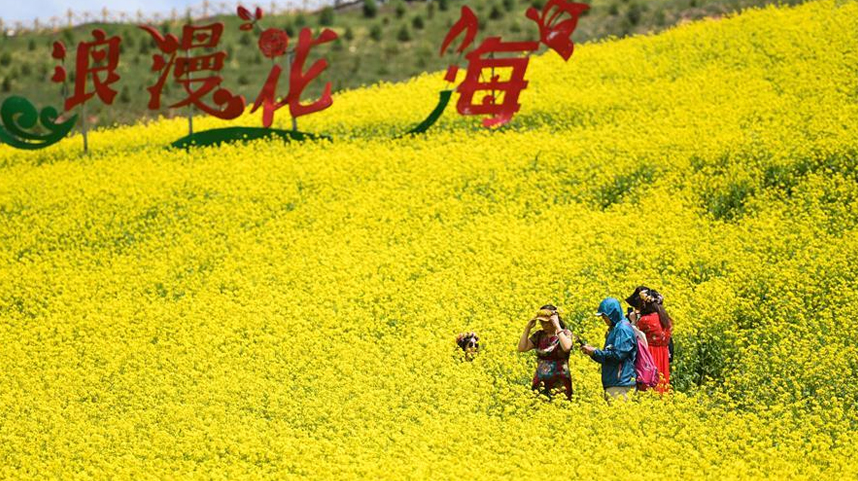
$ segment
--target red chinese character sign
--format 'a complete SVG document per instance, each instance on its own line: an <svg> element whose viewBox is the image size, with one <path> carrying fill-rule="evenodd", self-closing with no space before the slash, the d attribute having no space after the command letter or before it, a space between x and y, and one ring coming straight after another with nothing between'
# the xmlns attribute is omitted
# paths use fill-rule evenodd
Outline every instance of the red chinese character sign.
<svg viewBox="0 0 858 481"><path fill-rule="evenodd" d="M85 104L94 98L106 105L112 105L117 92L112 85L121 79L116 71L119 65L119 61L121 38L116 36L108 37L105 31L101 29L94 29L91 34L93 41L82 41L78 43L75 55L74 63L75 67L73 92L70 96L66 96L66 83L68 75L65 66L67 50L62 42L53 43L52 58L61 61L64 65L56 66L51 81L63 84L64 100L64 111L69 112L76 107L80 107L82 123L81 131L84 143L84 151L88 149L87 132L87 119L85 111Z"/></svg>
<svg viewBox="0 0 858 481"><path fill-rule="evenodd" d="M227 54L223 51L207 54L197 54L201 50L216 48L225 27L221 22L203 26L187 25L183 27L181 39L172 34L163 35L150 25L139 27L151 35L161 53L153 56L152 72L160 72L156 83L147 88L150 95L148 108L154 110L160 108L163 89L168 79L181 86L186 94L184 98L170 105L170 108L194 107L212 116L222 119L235 119L244 112L245 100L243 96L233 94L228 89L220 87L223 80L218 73L222 70ZM185 53L179 56L180 51Z"/></svg>
<svg viewBox="0 0 858 481"><path fill-rule="evenodd" d="M265 82L255 96L250 113L261 111L261 127L232 127L193 132L193 112L198 111L223 120L236 120L246 111L247 101L224 84L221 74L229 54L217 48L224 32L224 24L184 25L179 36L161 32L150 26L139 27L150 35L159 52L152 56L151 72L155 73L147 90L149 95L148 108L154 111L163 107L188 110L189 135L175 142L172 146L207 145L234 140L277 136L287 141L329 137L297 131L297 118L332 107L331 83L323 78L329 63L323 57L307 66L310 53L338 39L332 29L324 29L315 36L309 28L302 29L295 40L282 29L260 27L263 11L257 7L254 12L239 6L236 13L244 22L238 29L258 33L257 49L272 62ZM571 38L581 16L589 9L589 5L562 0L549 0L540 11L529 7L525 16L537 24L539 40L508 42L494 35L478 42L479 20L471 9L463 5L459 20L453 25L441 44L440 55L454 50L460 57L447 69L445 80L456 88L440 91L438 104L430 115L406 134L423 133L440 118L450 101L454 90L459 94L456 109L462 116L481 116L484 127L499 127L509 123L521 107L519 100L528 83L526 76L530 55L544 45L568 61L575 49ZM78 43L73 60L74 74L68 75L65 64L67 53L65 44L55 42L51 57L63 63L55 68L51 81L63 84L63 114L48 106L39 111L26 99L15 96L7 98L0 107L0 141L20 149L38 149L54 144L67 135L80 117L85 151L87 147L86 105L92 101L111 106L118 91L121 38L96 28L89 39ZM285 106L292 120L292 130L273 129L276 112ZM322 89L316 100L303 99L306 89L314 83ZM165 101L168 83L179 86L180 95ZM67 84L69 78L73 79L70 93Z"/></svg>
<svg viewBox="0 0 858 481"><path fill-rule="evenodd" d="M316 101L309 104L302 104L300 98L303 91L312 80L320 75L323 70L327 68L327 61L323 59L317 61L304 73L303 67L312 47L335 40L338 36L331 30L325 29L317 38L313 39L311 29L305 28L300 31L298 43L295 49L295 59L290 68L288 95L280 101L276 100L277 87L282 71L282 66L275 64L271 69L266 82L255 102L251 112L255 112L261 105L263 109L263 127L270 127L273 121L274 111L288 104L291 116L295 118L323 110L331 106L333 102L331 94L331 82L326 83L322 96ZM288 35L283 30L269 29L264 31L260 40L260 50L272 59L286 52L286 47L288 43ZM271 48L272 42L276 46Z"/></svg>
<svg viewBox="0 0 858 481"><path fill-rule="evenodd" d="M326 82L321 98L309 104L301 104L301 96L308 84L319 76L329 66L325 59L318 60L304 72L304 68L308 55L313 47L337 40L337 33L326 28L314 39L310 29L305 27L299 33L297 44L293 50L289 50L290 37L284 30L269 28L261 32L258 42L258 48L263 55L275 62L269 72L267 79L254 103L251 112L256 112L261 106L263 110L262 123L265 128L272 126L275 111L288 104L290 114L293 119L326 109L332 105L331 82ZM277 100L277 91L283 69L281 65L276 63L278 58L288 54L295 59L290 61L288 94L281 100ZM259 7L252 16L246 8L238 7L238 16L247 22L238 27L243 30L259 29L258 23L262 16L262 11Z"/></svg>
<svg viewBox="0 0 858 481"><path fill-rule="evenodd" d="M251 108L251 114L262 108L262 128L236 127L217 129L190 135L173 143L174 146L183 147L194 144L205 145L231 140L259 138L274 135L286 140L304 140L310 138L328 138L327 136L317 135L298 131L296 118L320 111L332 105L331 82L326 83L321 98L312 103L302 103L301 96L308 84L319 76L328 67L327 60L318 60L305 71L304 67L308 56L312 48L335 40L338 36L331 30L325 29L314 39L310 28L305 28L300 31L297 43L293 49L289 50L290 38L284 30L273 28L262 29L258 24L264 15L262 9L257 7L253 13L240 5L237 9L238 16L245 21L238 29L245 31L259 31L257 46L261 54L273 62L266 80ZM272 129L275 113L279 109L288 105L293 124L292 130ZM278 62L284 55L290 59L287 95L281 99L276 96L284 68ZM242 113L245 106L242 102Z"/></svg>
<svg viewBox="0 0 858 481"><path fill-rule="evenodd" d="M550 0L540 12L531 7L525 15L539 26L540 37L538 41L505 42L499 37L488 37L475 48L468 51L479 33L479 20L468 6L462 6L459 20L452 26L441 45L440 54L445 55L454 41L462 37L456 52L464 56L468 63L464 79L454 90L460 94L456 110L462 115L484 115L482 122L485 127L497 127L507 124L520 109L519 96L529 83L525 79L530 55L539 48L540 42L555 51L566 61L571 57L574 47L571 37L582 14L590 8L587 4L571 2L564 0ZM407 133L423 133L440 118L450 100L452 91L446 90L440 93L438 104L432 113L421 123ZM454 63L446 70L445 81L455 84L460 67Z"/></svg>
<svg viewBox="0 0 858 481"><path fill-rule="evenodd" d="M498 37L488 37L477 47L464 56L468 61L468 66L464 81L455 89L461 94L456 108L461 115L491 115L482 121L485 127L499 126L509 122L520 107L518 100L520 93L528 86L524 77L530 57L515 56L495 58L495 54L504 53L512 54L531 53L538 48L539 42L504 42ZM441 55L445 53L453 40L464 32L466 36L457 50L461 54L472 44L478 32L478 22L476 17L468 7L462 7L462 17L451 29L441 46ZM448 69L445 79L449 82L455 82L459 65L451 65ZM509 80L501 81L496 69L511 69ZM489 79L485 79L486 68Z"/></svg>
<svg viewBox="0 0 858 481"><path fill-rule="evenodd" d="M119 62L119 48L121 39L115 36L108 38L103 30L97 29L91 33L95 40L91 42L80 42L77 48L75 64L75 74L74 92L70 97L66 98L64 107L67 111L90 100L96 94L101 102L108 105L112 104L117 92L110 86L121 78L116 72ZM88 89L91 82L92 90Z"/></svg>

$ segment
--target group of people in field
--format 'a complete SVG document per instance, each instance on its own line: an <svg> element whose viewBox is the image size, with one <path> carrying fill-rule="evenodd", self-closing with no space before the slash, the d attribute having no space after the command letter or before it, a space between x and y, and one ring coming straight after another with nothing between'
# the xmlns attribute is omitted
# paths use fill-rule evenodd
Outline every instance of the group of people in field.
<svg viewBox="0 0 858 481"><path fill-rule="evenodd" d="M562 319L557 307L545 304L526 325L518 344L518 352L537 351L537 365L532 384L532 388L550 396L555 389L562 390L570 400L573 390L568 361L574 345L578 344L579 350L601 365L601 379L607 401L620 397L627 399L631 393L652 387L661 394L668 390L670 381L670 364L672 360L672 335L673 321L663 307L663 296L653 289L640 286L626 300L629 307L624 315L620 300L608 297L601 302L595 315L603 320L608 327L603 348L599 349L590 345L569 330ZM646 385L643 381L641 362L645 360L652 374L658 374ZM538 321L541 329L531 333Z"/></svg>

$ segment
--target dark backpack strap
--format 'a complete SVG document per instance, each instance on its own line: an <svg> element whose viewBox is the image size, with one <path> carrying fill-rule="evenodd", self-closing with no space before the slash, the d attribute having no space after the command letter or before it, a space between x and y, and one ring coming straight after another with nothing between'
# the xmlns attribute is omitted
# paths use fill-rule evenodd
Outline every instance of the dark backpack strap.
<svg viewBox="0 0 858 481"><path fill-rule="evenodd" d="M669 363L673 363L672 362L674 355L674 348L673 337L671 334L668 345L669 357Z"/></svg>

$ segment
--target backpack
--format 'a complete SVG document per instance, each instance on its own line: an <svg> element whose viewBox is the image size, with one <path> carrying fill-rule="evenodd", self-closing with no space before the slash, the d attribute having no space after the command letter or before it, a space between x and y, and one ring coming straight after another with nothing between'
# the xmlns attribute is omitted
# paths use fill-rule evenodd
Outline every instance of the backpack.
<svg viewBox="0 0 858 481"><path fill-rule="evenodd" d="M645 389L646 387L653 388L657 386L659 381L659 372L649 351L645 334L634 326L632 327L635 332L636 350L636 356L634 366L637 384Z"/></svg>

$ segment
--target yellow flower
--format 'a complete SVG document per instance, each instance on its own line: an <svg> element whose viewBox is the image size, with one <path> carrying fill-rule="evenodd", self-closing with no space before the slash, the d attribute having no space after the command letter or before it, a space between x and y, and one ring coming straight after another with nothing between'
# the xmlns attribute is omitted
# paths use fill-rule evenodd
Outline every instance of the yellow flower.
<svg viewBox="0 0 858 481"><path fill-rule="evenodd" d="M263 141L184 151L162 149L184 133L181 118L90 133L91 156L81 156L79 136L40 152L0 151L0 479L502 479L522 479L538 472L546 478L778 478L858 477L858 383L852 382L858 357L855 289L858 216L855 49L858 2L819 1L791 8L773 6L674 28L662 34L581 44L568 64L551 54L533 58L520 112L508 128L486 132L451 108L426 136L390 140L431 110L444 83L439 73L339 94L332 108L301 120L301 130L330 133L336 140L291 144ZM621 297L643 283L663 293L676 329L671 396L639 392L633 402L605 405L599 366L575 350L568 361L575 396L547 401L530 391L537 360L514 349L532 309L552 299L572 332L598 345L606 326L588 315L604 296ZM468 363L450 340L459 332L480 334L481 353ZM199 118L198 130L229 124ZM256 125L259 118L250 115L235 124Z"/></svg>

